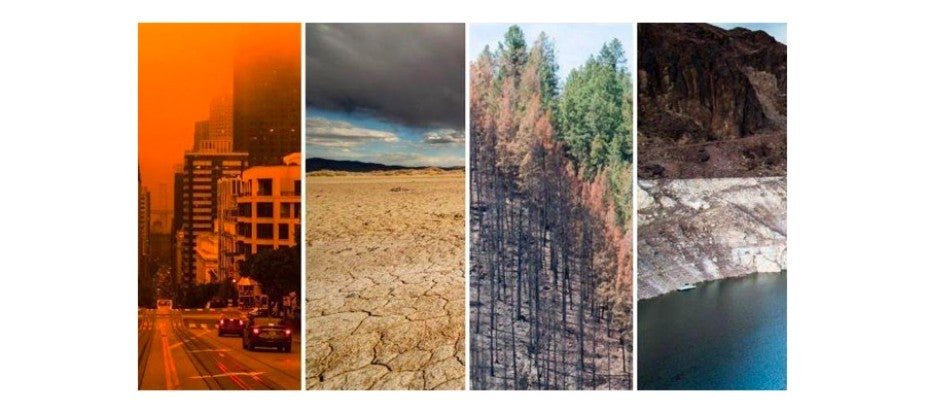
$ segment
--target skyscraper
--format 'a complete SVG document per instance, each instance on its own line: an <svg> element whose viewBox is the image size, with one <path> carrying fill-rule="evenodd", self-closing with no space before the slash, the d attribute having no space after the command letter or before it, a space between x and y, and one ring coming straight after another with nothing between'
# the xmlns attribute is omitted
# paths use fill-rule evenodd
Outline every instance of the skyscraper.
<svg viewBox="0 0 926 412"><path fill-rule="evenodd" d="M260 27L254 27L253 32L243 38L235 57L233 80L233 151L249 153L248 161L251 166L280 165L284 156L300 151L301 115L301 79L300 66L301 52L298 42L287 41L279 42L272 38L278 34L264 33Z"/></svg>
<svg viewBox="0 0 926 412"><path fill-rule="evenodd" d="M192 284L195 278L195 259L196 235L204 233L211 233L215 230L213 225L218 216L217 203L218 183L220 179L240 177L242 171L247 168L247 153L210 153L188 152L184 156L183 171L179 188L180 208L175 211L175 219L180 224L179 231L183 235L176 238L182 243L178 246L180 266L178 270L184 284Z"/></svg>
<svg viewBox="0 0 926 412"><path fill-rule="evenodd" d="M224 140L231 141L233 137L232 102L232 97L228 95L223 95L211 99L209 112L210 116L208 121L209 125L208 134L210 140Z"/></svg>
<svg viewBox="0 0 926 412"><path fill-rule="evenodd" d="M138 213L138 269L139 291L139 305L149 304L151 302L142 302L151 298L151 285L149 273L150 251L150 229L151 207L151 196L150 192L146 187L142 185L141 173L139 169L138 180L138 201L137 205Z"/></svg>
<svg viewBox="0 0 926 412"><path fill-rule="evenodd" d="M230 96L224 95L212 99L209 108L209 120L196 121L194 136L194 152L203 153L226 153L233 152L232 146L233 135L232 130L233 126L232 115L232 100Z"/></svg>

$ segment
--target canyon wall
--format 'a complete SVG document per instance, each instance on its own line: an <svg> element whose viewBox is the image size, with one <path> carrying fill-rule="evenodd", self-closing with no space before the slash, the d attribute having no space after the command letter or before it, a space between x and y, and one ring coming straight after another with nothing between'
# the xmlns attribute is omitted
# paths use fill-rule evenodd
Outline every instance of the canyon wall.
<svg viewBox="0 0 926 412"><path fill-rule="evenodd" d="M764 176L781 176L786 174L787 62L787 47L764 32L739 28L727 30L706 24L640 24L639 29L640 52L638 61L639 133L638 140L639 166L640 179Z"/></svg>
<svg viewBox="0 0 926 412"><path fill-rule="evenodd" d="M639 180L637 190L638 218L638 299L645 299L672 291L684 284L760 272L778 272L787 268L786 177L749 177L736 178Z"/></svg>
<svg viewBox="0 0 926 412"><path fill-rule="evenodd" d="M638 217L638 299L645 299L675 290L685 284L758 272L777 272L786 269L787 87L787 47L765 32L738 28L727 30L707 24L640 24L638 64L638 178L637 195Z"/></svg>

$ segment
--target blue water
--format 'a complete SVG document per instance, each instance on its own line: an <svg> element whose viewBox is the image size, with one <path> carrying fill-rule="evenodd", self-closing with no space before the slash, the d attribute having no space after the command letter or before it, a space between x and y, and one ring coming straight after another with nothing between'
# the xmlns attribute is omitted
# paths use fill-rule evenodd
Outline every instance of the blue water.
<svg viewBox="0 0 926 412"><path fill-rule="evenodd" d="M787 296L787 273L754 275L699 283L695 289L671 293L654 298L640 301L638 305L639 389L744 390L784 390L787 384Z"/></svg>

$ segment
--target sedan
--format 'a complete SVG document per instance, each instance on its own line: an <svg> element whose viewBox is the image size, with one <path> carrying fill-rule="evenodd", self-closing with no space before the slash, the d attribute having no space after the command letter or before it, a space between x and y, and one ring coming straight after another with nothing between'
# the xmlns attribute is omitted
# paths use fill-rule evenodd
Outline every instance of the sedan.
<svg viewBox="0 0 926 412"><path fill-rule="evenodd" d="M246 323L242 312L234 309L227 309L222 311L218 324L218 335L221 336L228 334L239 336L243 335L244 328Z"/></svg>
<svg viewBox="0 0 926 412"><path fill-rule="evenodd" d="M272 317L255 316L250 318L242 335L242 347L249 350L253 350L257 347L273 347L286 352L291 352L292 348L292 328L284 324L283 319Z"/></svg>

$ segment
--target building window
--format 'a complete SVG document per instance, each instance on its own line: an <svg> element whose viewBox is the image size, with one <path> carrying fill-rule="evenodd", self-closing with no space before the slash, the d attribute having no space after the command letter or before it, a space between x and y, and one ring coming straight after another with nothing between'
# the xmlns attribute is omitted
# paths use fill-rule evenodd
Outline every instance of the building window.
<svg viewBox="0 0 926 412"><path fill-rule="evenodd" d="M237 207L238 215L239 217L248 218L252 218L252 204L248 202L238 203Z"/></svg>
<svg viewBox="0 0 926 412"><path fill-rule="evenodd" d="M264 251L268 251L273 249L273 246L269 245L257 245L257 252L259 253Z"/></svg>
<svg viewBox="0 0 926 412"><path fill-rule="evenodd" d="M278 239L283 240L288 240L289 238L289 234L288 225L286 224L278 224Z"/></svg>
<svg viewBox="0 0 926 412"><path fill-rule="evenodd" d="M272 218L274 215L274 208L272 202L257 202L257 217L262 218Z"/></svg>
<svg viewBox="0 0 926 412"><path fill-rule="evenodd" d="M258 196L272 196L272 179L258 179Z"/></svg>
<svg viewBox="0 0 926 412"><path fill-rule="evenodd" d="M257 224L257 239L273 239L274 225L269 223L265 224Z"/></svg>
<svg viewBox="0 0 926 412"><path fill-rule="evenodd" d="M299 218L300 208L300 202L296 202L292 204L292 217L297 218Z"/></svg>
<svg viewBox="0 0 926 412"><path fill-rule="evenodd" d="M302 235L301 228L301 224L295 224L294 227L294 236L296 240L300 239Z"/></svg>
<svg viewBox="0 0 926 412"><path fill-rule="evenodd" d="M281 208L280 213L280 217L283 218L289 218L290 216L290 204L285 202L280 204Z"/></svg>
<svg viewBox="0 0 926 412"><path fill-rule="evenodd" d="M250 237L251 235L251 223L244 222L241 222L237 223L237 234L246 237Z"/></svg>
<svg viewBox="0 0 926 412"><path fill-rule="evenodd" d="M251 250L250 245L240 241L236 243L236 250L238 254L243 255L249 255Z"/></svg>
<svg viewBox="0 0 926 412"><path fill-rule="evenodd" d="M294 181L294 191L296 195L300 195L301 193L301 180L298 180L298 179Z"/></svg>

